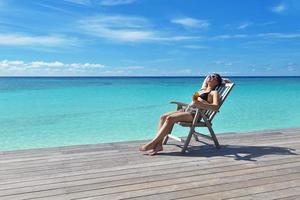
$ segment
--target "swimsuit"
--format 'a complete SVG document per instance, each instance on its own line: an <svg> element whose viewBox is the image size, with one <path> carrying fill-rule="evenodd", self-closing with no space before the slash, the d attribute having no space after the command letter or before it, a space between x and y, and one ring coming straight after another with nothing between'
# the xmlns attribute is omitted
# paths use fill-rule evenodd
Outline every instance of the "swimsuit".
<svg viewBox="0 0 300 200"><path fill-rule="evenodd" d="M182 111L187 112L188 112L194 115L196 114L197 108L198 107L191 106L189 105ZM207 101L209 93L211 92L211 90L208 92L206 92L199 95L199 97L203 100Z"/></svg>
<svg viewBox="0 0 300 200"><path fill-rule="evenodd" d="M208 94L212 91L210 90L211 91L200 94L200 96L199 97L204 100L207 101L208 97Z"/></svg>

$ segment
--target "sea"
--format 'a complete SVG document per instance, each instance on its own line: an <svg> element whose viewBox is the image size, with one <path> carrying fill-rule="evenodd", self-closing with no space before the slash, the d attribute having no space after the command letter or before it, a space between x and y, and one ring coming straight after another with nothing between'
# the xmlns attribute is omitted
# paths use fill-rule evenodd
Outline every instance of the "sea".
<svg viewBox="0 0 300 200"><path fill-rule="evenodd" d="M163 113L175 110L176 106L169 103L170 101L191 102L191 95L201 87L204 77L0 77L0 151L88 144L150 139L156 134L159 118ZM300 77L227 77L236 84L231 93L214 119L213 126L216 134L236 133L241 134L246 132L275 129L300 127ZM176 125L173 130L173 134L180 136L187 136L188 129ZM208 133L206 129L199 128L198 132Z"/></svg>

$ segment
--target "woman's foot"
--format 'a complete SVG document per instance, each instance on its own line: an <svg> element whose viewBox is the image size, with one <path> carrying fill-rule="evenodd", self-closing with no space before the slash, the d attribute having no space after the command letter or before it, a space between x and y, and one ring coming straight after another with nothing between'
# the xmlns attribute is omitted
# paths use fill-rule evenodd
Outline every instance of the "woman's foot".
<svg viewBox="0 0 300 200"><path fill-rule="evenodd" d="M139 151L148 151L152 149L154 149L154 145L151 143L149 143L144 145L140 147L139 146Z"/></svg>
<svg viewBox="0 0 300 200"><path fill-rule="evenodd" d="M154 149L150 152L149 151L149 155L153 156L157 154L159 151L163 151L163 147L160 143L159 145L156 145Z"/></svg>

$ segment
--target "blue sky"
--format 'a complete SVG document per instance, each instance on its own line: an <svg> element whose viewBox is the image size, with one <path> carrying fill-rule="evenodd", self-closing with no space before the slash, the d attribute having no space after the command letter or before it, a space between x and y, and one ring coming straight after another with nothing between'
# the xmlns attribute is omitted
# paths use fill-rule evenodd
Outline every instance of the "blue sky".
<svg viewBox="0 0 300 200"><path fill-rule="evenodd" d="M61 0L57 1L49 0L0 0L0 76L14 75L29 76L196 76L216 72L226 76L255 76L300 75L300 1L296 0L202 0Z"/></svg>

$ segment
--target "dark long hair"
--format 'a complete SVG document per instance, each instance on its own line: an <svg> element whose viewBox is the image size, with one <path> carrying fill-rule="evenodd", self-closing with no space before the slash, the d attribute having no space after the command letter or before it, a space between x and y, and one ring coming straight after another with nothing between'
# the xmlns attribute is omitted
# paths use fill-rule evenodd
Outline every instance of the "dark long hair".
<svg viewBox="0 0 300 200"><path fill-rule="evenodd" d="M222 85L223 81L221 76L220 75L220 74L215 73L212 75L215 75L217 79L218 84L215 86L214 90L218 87Z"/></svg>

